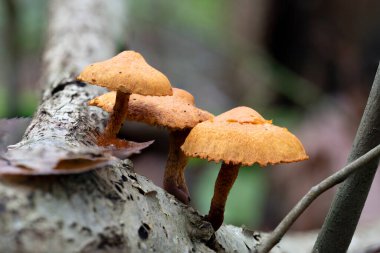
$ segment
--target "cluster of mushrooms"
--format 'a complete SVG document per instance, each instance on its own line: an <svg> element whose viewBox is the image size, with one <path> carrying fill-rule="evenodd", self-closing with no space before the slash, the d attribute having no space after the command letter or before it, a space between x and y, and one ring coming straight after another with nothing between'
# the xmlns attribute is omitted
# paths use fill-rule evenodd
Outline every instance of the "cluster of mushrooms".
<svg viewBox="0 0 380 253"><path fill-rule="evenodd" d="M105 87L113 91L90 100L89 105L99 107L111 114L104 132L99 138L98 144L102 146L114 145L120 147L127 146L128 142L117 138L116 136L125 120L137 121L152 125L164 127L169 130L169 152L163 182L164 189L185 204L189 204L190 198L184 175L184 170L188 161L188 157L196 157L222 163L216 182L209 212L206 218L212 225L215 231L219 229L223 222L225 204L230 190L237 177L240 165L249 166L257 162L261 167L269 164L288 163L308 159L301 142L285 128L273 125L271 121L265 119L253 109L246 107L238 107L215 117L210 113L195 106L194 97L187 91L172 87L167 77L159 71L149 65L139 53L132 51L125 51L110 59L90 65L76 78L80 81Z"/></svg>

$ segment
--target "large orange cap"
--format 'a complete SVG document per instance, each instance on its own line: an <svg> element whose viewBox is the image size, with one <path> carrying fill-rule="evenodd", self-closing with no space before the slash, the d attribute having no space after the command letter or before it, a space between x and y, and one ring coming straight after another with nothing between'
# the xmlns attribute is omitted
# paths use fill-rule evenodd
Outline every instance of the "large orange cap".
<svg viewBox="0 0 380 253"><path fill-rule="evenodd" d="M136 94L131 94L128 107L128 114L127 119L135 121L142 122L152 125L162 126L174 130L188 128L192 128L197 124L206 120L210 119L214 116L208 112L195 107L193 96L185 90L173 88L173 96L163 96L159 97L155 96L143 96ZM97 106L108 112L112 112L116 96L116 92L109 92L90 101L89 105Z"/></svg>
<svg viewBox="0 0 380 253"><path fill-rule="evenodd" d="M166 76L159 71L149 65L142 56L141 54L133 51L125 51L108 60L92 64L86 67L77 78L77 80L105 87L111 90L120 91L126 93L134 93L144 95L150 95L159 96L172 95L172 91L170 82Z"/></svg>
<svg viewBox="0 0 380 253"><path fill-rule="evenodd" d="M250 166L255 163L264 166L271 164L295 162L308 159L301 142L285 128L283 128L273 125L254 110L247 107L238 107L216 117L212 120L208 120L195 126L191 131L181 148L187 156L197 157L211 161L230 163Z"/></svg>

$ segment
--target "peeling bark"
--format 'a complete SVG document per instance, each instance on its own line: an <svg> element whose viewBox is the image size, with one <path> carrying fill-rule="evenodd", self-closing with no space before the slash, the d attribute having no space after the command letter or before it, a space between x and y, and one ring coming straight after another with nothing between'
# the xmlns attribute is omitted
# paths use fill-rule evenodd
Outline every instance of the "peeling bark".
<svg viewBox="0 0 380 253"><path fill-rule="evenodd" d="M0 177L0 252L216 252L254 252L256 247L267 235L224 224L215 235L211 225L191 207L186 206L144 177L134 174L131 160L118 160L96 147L96 135L103 131L108 115L99 108L86 106L87 101L103 93L104 89L78 82L74 79L84 66L97 61L112 57L115 53L113 28L121 25L115 12L123 10L122 1L117 0L105 1L98 0L66 1L53 0L50 7L49 38L44 57L44 74L42 80L44 90L41 104L20 142L5 154L20 165L26 165L32 168L50 166L47 158L58 154L68 157L79 154L106 158L111 164L89 172L71 175L47 176L14 176ZM294 245L300 249L299 241L286 238L272 252L294 252Z"/></svg>
<svg viewBox="0 0 380 253"><path fill-rule="evenodd" d="M173 197L143 177L135 174L132 170L132 163L128 160L118 160L114 157L113 164L90 172L72 175L48 176L4 176L0 178L0 252L192 252L234 251L249 252L257 243L252 234L246 233L241 229L228 226L223 228L217 233L216 240L212 245L205 243L213 236L213 229L195 210L180 203ZM82 153L98 156L104 155L95 145L97 133L103 131L108 115L100 109L85 105L88 100L103 93L104 89L75 81L75 78L83 66L115 55L114 38L109 32L108 24L119 25L112 10L121 6L121 1L104 1L96 0L74 1L57 1L50 1L49 39L44 57L44 73L42 81L45 87L41 103L22 140L5 154L19 165L26 165L31 168L50 166L48 157L60 154L66 155Z"/></svg>

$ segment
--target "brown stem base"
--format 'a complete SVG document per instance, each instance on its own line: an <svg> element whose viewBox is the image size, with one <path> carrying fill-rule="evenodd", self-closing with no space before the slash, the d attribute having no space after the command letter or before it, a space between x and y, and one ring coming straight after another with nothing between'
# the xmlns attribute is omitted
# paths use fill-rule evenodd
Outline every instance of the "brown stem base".
<svg viewBox="0 0 380 253"><path fill-rule="evenodd" d="M188 204L190 201L190 196L188 188L186 184L184 173L185 168L187 164L188 159L185 155L180 148L184 142L190 130L181 130L179 131L171 131L169 134L169 152L166 166L164 176L163 186L166 191L173 195L184 204Z"/></svg>
<svg viewBox="0 0 380 253"><path fill-rule="evenodd" d="M117 91L116 99L113 111L111 114L105 130L103 134L99 137L98 144L102 146L113 145L119 144L120 140L119 140L115 137L121 128L127 116L128 109L128 105L130 94Z"/></svg>
<svg viewBox="0 0 380 253"><path fill-rule="evenodd" d="M240 165L236 165L228 164L223 163L222 165L215 184L214 193L211 204L210 208L209 213L206 218L212 225L215 231L219 229L223 222L224 218L224 211L227 198L230 191L238 175Z"/></svg>

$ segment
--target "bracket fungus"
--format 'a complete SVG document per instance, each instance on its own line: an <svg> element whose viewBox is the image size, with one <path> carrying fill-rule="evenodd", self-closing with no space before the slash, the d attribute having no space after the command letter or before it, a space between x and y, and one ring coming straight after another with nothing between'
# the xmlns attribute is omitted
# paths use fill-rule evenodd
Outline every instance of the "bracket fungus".
<svg viewBox="0 0 380 253"><path fill-rule="evenodd" d="M130 99L126 119L141 122L148 124L167 128L169 131L169 152L164 177L164 189L173 195L183 203L188 204L189 200L189 194L184 175L184 170L188 160L180 148L184 142L190 130L199 123L212 118L212 114L200 109L195 106L194 98L189 92L177 88L173 88L173 96L163 96L159 97L153 96L144 96L133 94ZM109 92L90 101L88 105L97 106L108 112L112 112L114 107L116 94L113 92Z"/></svg>
<svg viewBox="0 0 380 253"><path fill-rule="evenodd" d="M117 140L116 136L125 120L128 109L128 102L131 94L135 94L157 96L163 96L172 95L172 90L170 82L166 76L159 71L149 65L139 53L132 51L125 51L110 59L89 65L83 70L77 78L77 80L104 87L116 91L116 100L109 120L103 135L99 138L99 145L106 145L113 144L120 145L123 143Z"/></svg>
<svg viewBox="0 0 380 253"><path fill-rule="evenodd" d="M222 161L222 165L215 184L214 193L207 219L212 225L215 231L223 224L225 203L230 190L238 174L239 169L241 165L248 166L257 163L261 166L267 166L268 164L289 163L308 159L301 142L285 128L283 128L273 125L271 121L266 120L258 113L252 109L247 107L237 107L214 118L201 123L194 127L189 134L181 148L187 156L196 157L217 162Z"/></svg>

